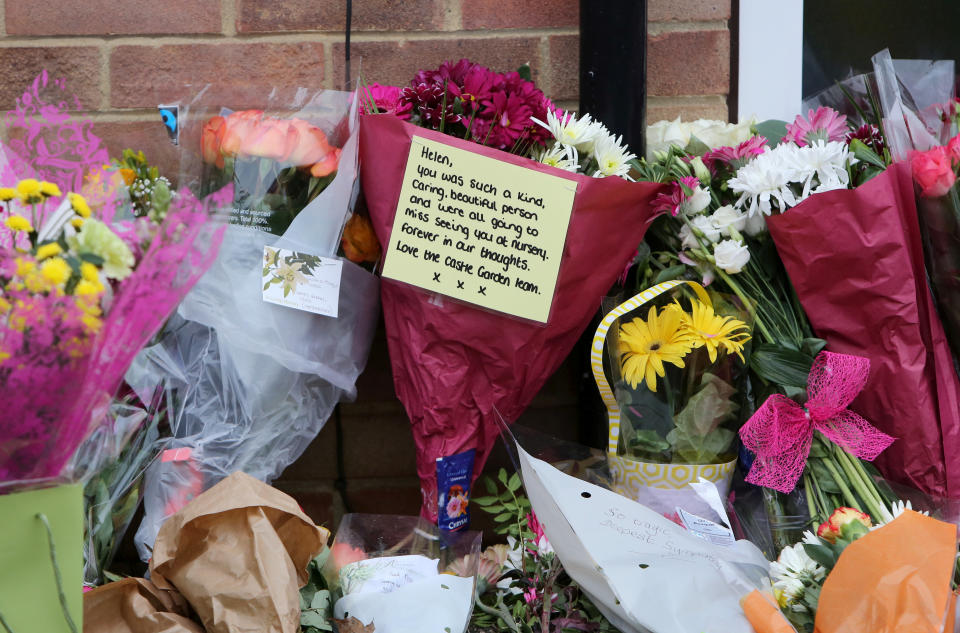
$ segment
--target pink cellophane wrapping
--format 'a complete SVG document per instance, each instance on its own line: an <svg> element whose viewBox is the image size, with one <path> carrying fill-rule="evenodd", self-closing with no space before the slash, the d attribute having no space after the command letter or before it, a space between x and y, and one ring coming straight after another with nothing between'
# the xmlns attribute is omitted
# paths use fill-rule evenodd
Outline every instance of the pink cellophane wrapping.
<svg viewBox="0 0 960 633"><path fill-rule="evenodd" d="M551 374L559 367L600 306L600 302L638 246L651 217L650 200L661 191L661 184L633 183L617 178L595 179L554 169L526 159L411 125L389 115L368 115L361 117L361 178L374 228L381 244L388 245L412 135L417 135L511 163L574 180L578 186L549 321L545 326L442 297L439 301L421 289L384 278L380 289L396 392L410 418L417 449L417 462L424 503L423 516L436 520L436 459L476 448L475 478L479 473L497 437L497 414L512 422L522 413Z"/></svg>
<svg viewBox="0 0 960 633"><path fill-rule="evenodd" d="M768 219L769 229L801 302L817 335L826 340L831 351L868 357L872 367L866 387L849 407L898 440L878 457L877 464L886 477L939 496L960 497L960 428L960 387L941 323L937 317L926 277L909 164L897 163L869 182L853 190L838 190L815 195L783 214Z"/></svg>
<svg viewBox="0 0 960 633"><path fill-rule="evenodd" d="M846 408L862 390L868 379L870 363L866 358L844 354L821 352L816 359L808 377L807 398L804 408L779 393L769 397L741 429L740 434L745 446L756 454L756 459L746 479L750 483L788 493L793 490L803 471L811 446L814 431L818 431L832 441L858 457L871 461L892 443L893 438L877 430L866 420Z"/></svg>
<svg viewBox="0 0 960 633"><path fill-rule="evenodd" d="M0 384L3 388L4 405L0 411L0 482L5 488L19 481L70 477L63 467L95 426L105 421L108 406L133 358L161 327L180 301L214 260L225 227L212 213L232 200L232 190L228 188L200 203L185 189L174 200L164 221L131 276L114 286L100 328L89 349L80 358L71 358L52 346L57 338L76 330L78 315L71 302L52 296L42 299L45 311L30 317L36 326L23 331L0 328L0 342L15 353L0 364ZM13 186L19 178L32 177L56 183L63 193L82 190L86 176L102 168L109 154L92 131L90 121L68 112L81 109L75 99L68 96L63 80L51 80L44 71L4 117L11 143L0 148L4 160L0 173L0 185ZM109 223L115 210L114 199L98 201L98 217ZM11 266L16 255L10 248L9 239L0 248L3 266ZM50 328L50 315L61 313L64 308L67 314L56 318ZM41 208L48 213L56 207L47 203ZM117 196L117 192L105 188L104 195ZM29 339L29 345L20 344L21 337Z"/></svg>

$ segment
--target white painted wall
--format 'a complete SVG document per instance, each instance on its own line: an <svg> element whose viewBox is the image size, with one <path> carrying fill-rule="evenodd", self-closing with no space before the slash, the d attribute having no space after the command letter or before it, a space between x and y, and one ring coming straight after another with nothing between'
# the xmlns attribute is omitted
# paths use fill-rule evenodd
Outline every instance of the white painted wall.
<svg viewBox="0 0 960 633"><path fill-rule="evenodd" d="M754 115L759 120L775 119L791 121L800 110L802 98L803 6L803 0L740 0L738 75L738 117L741 121Z"/></svg>

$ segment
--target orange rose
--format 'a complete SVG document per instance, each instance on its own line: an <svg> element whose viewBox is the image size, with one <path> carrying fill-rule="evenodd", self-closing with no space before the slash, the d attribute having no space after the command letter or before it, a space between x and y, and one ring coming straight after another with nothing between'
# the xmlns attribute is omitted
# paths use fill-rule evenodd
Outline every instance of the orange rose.
<svg viewBox="0 0 960 633"><path fill-rule="evenodd" d="M312 177L321 178L326 176L337 170L338 165L341 154L341 148L332 148L332 150L321 160L311 166L310 170Z"/></svg>
<svg viewBox="0 0 960 633"><path fill-rule="evenodd" d="M290 125L297 129L299 133L296 146L287 159L293 166L310 166L323 160L333 149L330 145L326 135L321 129L302 120L294 118L290 121Z"/></svg>
<svg viewBox="0 0 960 633"><path fill-rule="evenodd" d="M264 112L257 110L246 110L232 113L225 120L225 124L220 146L220 152L226 156L236 156L240 154L246 138L252 135L256 130L257 125L262 118Z"/></svg>
<svg viewBox="0 0 960 633"><path fill-rule="evenodd" d="M356 548L346 543L335 543L331 549L330 555L334 569L338 571L344 566L351 563L360 561L368 558L364 551L360 548Z"/></svg>
<svg viewBox="0 0 960 633"><path fill-rule="evenodd" d="M241 147L241 154L265 158L277 161L285 161L298 143L299 131L287 121L269 118L264 118L256 127L253 133L245 138Z"/></svg>
<svg viewBox="0 0 960 633"><path fill-rule="evenodd" d="M381 246L373 230L372 224L368 218L355 213L346 224L341 242L345 256L354 263L371 262L377 262L381 255Z"/></svg>
<svg viewBox="0 0 960 633"><path fill-rule="evenodd" d="M226 128L226 118L219 116L214 116L205 123L202 128L201 139L201 151L204 162L209 164L213 163L219 168L223 168L224 164L221 152L221 145Z"/></svg>
<svg viewBox="0 0 960 633"><path fill-rule="evenodd" d="M860 532L865 533L872 525L870 516L856 509L847 507L841 507L834 510L827 522L821 524L817 531L817 535L831 543L835 543L837 539L842 537L850 541L849 536L853 536Z"/></svg>

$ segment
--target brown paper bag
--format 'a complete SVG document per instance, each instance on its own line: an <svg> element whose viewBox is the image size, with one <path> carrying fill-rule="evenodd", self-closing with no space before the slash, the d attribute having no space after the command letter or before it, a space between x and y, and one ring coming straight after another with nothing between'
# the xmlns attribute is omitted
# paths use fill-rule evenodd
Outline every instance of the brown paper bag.
<svg viewBox="0 0 960 633"><path fill-rule="evenodd" d="M236 472L196 498L164 523L157 537L150 566L151 578L159 588L178 590L196 611L208 633L299 633L299 588L307 582L306 566L328 542L329 531L313 524L291 497L241 472Z"/></svg>
<svg viewBox="0 0 960 633"><path fill-rule="evenodd" d="M203 628L189 618L190 608L185 599L176 592L159 589L150 581L139 578L128 578L102 586L84 594L83 607L83 633L204 633Z"/></svg>

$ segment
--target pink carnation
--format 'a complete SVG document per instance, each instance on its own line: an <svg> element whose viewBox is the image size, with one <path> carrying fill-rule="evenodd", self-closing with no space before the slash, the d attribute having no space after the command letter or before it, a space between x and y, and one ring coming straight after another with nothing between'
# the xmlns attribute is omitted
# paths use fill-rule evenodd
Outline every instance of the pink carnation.
<svg viewBox="0 0 960 633"><path fill-rule="evenodd" d="M947 194L955 182L956 177L947 148L940 146L924 152L913 152L910 157L911 166L914 179L921 188L921 197L941 197Z"/></svg>
<svg viewBox="0 0 960 633"><path fill-rule="evenodd" d="M829 141L845 141L847 129L846 122L846 116L840 114L834 109L820 106L816 111L809 110L806 118L798 114L793 123L786 126L787 132L783 139L784 142L793 142L802 147L818 140Z"/></svg>
<svg viewBox="0 0 960 633"><path fill-rule="evenodd" d="M678 216L682 204L689 196L684 192L683 185L692 190L699 186L699 180L693 176L683 177L680 181L672 181L669 193L662 193L655 197L652 202L653 212L657 215L668 212L674 216Z"/></svg>

